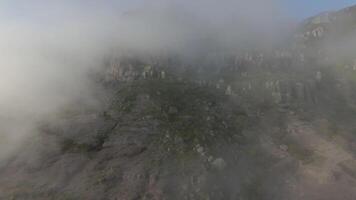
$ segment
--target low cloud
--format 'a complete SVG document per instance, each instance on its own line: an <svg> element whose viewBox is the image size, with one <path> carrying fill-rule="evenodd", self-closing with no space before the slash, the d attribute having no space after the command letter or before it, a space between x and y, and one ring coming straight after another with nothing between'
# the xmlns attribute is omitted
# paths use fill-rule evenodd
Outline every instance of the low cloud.
<svg viewBox="0 0 356 200"><path fill-rule="evenodd" d="M63 107L77 100L89 105L96 105L96 89L95 85L88 75L91 71L100 69L104 57L110 55L121 52L157 55L164 53L191 55L219 51L232 50L255 46L267 46L276 41L284 32L288 19L277 1L271 0L229 0L217 1L213 0L179 1L155 1L139 3L134 7L127 2L113 2L105 4L92 1L30 1L15 1L2 1L4 14L0 15L0 116L0 131L2 138L11 138L10 146L21 138L36 131L35 123L51 114L60 111Z"/></svg>

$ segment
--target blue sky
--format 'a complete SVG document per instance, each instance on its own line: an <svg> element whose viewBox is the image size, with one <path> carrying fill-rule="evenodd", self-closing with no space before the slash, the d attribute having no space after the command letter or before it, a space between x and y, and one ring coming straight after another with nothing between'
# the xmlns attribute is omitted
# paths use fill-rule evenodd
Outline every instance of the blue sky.
<svg viewBox="0 0 356 200"><path fill-rule="evenodd" d="M353 5L356 5L356 0L281 0L279 1L283 2L286 7L291 13L295 18L301 19L312 16L325 11L334 10L338 10L345 7Z"/></svg>
<svg viewBox="0 0 356 200"><path fill-rule="evenodd" d="M73 7L73 9L94 9L95 11L109 9L121 10L124 9L131 9L138 5L142 5L149 0L108 0L104 1L92 0L64 0L56 1L34 0L29 1L27 0L0 0L0 18L7 18L20 17L24 18L29 17L42 17L47 14L43 5L44 4L51 7L53 12L55 12L50 14L62 14L57 12L63 12L63 10L57 8L62 6L67 8L69 7ZM356 0L276 0L280 2L285 11L293 17L299 20L312 16L324 11L337 10L352 5L356 5ZM261 3L265 1L267 0L261 0Z"/></svg>

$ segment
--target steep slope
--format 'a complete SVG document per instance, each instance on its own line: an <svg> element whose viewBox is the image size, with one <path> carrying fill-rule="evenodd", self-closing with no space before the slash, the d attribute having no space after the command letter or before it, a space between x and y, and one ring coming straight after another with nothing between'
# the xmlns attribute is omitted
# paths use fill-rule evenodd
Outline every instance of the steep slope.
<svg viewBox="0 0 356 200"><path fill-rule="evenodd" d="M354 68L340 64L340 60L325 62L325 54L319 52L320 44L331 37L341 38L353 30L350 25L343 29L344 24L354 23L354 7L334 13L327 13L305 22L297 35L296 46L288 46L266 51L235 52L208 54L189 61L174 56L161 58L120 57L106 61L104 74L95 74L98 81L109 93L101 111L82 110L69 108L41 123L37 134L30 137L14 155L0 163L0 199L116 199L120 200L153 199L247 199L251 200L306 199L355 199L355 167L354 154L356 138L353 133L354 128L356 83Z"/></svg>
<svg viewBox="0 0 356 200"><path fill-rule="evenodd" d="M225 151L221 154L222 147L240 140L242 127L245 126L246 116L234 101L230 101L216 90L190 83L151 80L120 86L110 108L102 113L75 116L52 122L43 127L36 140L30 139L24 148L19 151L17 155L2 166L1 187L1 194L4 199L139 199L160 199L162 195L173 196L169 199L179 199L184 195L198 195L198 188L208 195L211 186L202 184L195 185L199 178L203 178L210 182L215 180L214 173L227 165L223 157L228 156Z"/></svg>

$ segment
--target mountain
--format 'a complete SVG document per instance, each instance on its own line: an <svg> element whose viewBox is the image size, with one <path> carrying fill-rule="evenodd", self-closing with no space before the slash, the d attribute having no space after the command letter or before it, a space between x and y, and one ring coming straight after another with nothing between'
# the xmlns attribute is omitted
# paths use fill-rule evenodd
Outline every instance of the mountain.
<svg viewBox="0 0 356 200"><path fill-rule="evenodd" d="M356 172L354 122L356 115L356 68L350 58L329 59L325 43L346 38L354 31L356 7L350 7L337 12L328 12L306 20L300 25L292 42L285 46L267 51L254 50L236 53L218 53L201 56L193 61L177 57L160 57L120 56L108 59L103 64L104 72L93 75L108 94L100 111L69 109L40 123L38 133L27 139L16 153L0 163L0 199L64 199L156 200L209 199L261 199L265 200L292 199L355 199Z"/></svg>
<svg viewBox="0 0 356 200"><path fill-rule="evenodd" d="M301 23L295 36L300 41L306 43L306 45L314 44L324 40L340 39L354 33L356 26L356 5L351 7L345 8L341 10L332 12L325 12L313 17L309 18L305 20Z"/></svg>

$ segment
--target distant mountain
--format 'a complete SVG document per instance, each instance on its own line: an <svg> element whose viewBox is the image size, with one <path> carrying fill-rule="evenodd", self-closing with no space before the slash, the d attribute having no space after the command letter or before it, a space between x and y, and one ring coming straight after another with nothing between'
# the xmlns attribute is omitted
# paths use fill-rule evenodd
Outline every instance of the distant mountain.
<svg viewBox="0 0 356 200"><path fill-rule="evenodd" d="M320 41L327 39L333 39L337 38L344 37L352 33L356 30L356 6L352 6L338 11L328 12L324 12L318 15L309 18L305 20L301 23L295 36L299 41L307 45L314 44Z"/></svg>

